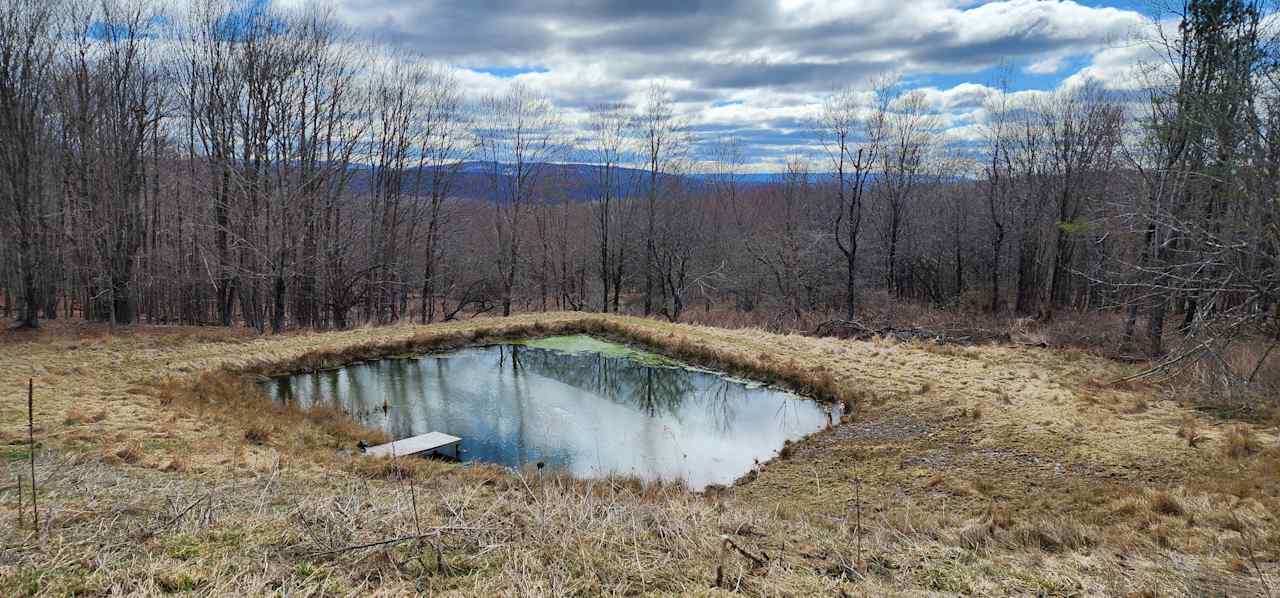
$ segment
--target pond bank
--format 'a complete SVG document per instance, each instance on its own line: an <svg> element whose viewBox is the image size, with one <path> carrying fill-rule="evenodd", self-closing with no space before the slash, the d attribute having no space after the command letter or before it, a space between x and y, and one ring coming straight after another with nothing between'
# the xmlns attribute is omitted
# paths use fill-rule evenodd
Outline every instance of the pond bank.
<svg viewBox="0 0 1280 598"><path fill-rule="evenodd" d="M857 342L679 325L616 316L551 314L444 324L258 337L196 329L97 337L55 337L8 345L0 361L0 386L14 388L36 376L38 464L50 528L40 543L6 525L0 568L0 594L118 591L156 594L186 589L207 594L429 592L446 595L488 595L519 586L526 594L707 593L719 564L742 594L917 595L924 593L1154 595L1257 594L1261 588L1249 554L1274 581L1280 544L1277 436L1266 427L1215 421L1142 388L1114 389L1095 382L1119 377L1125 366L1087 356L999 347L959 348L879 341ZM249 374L324 367L408 351L568 332L615 335L704 367L820 388L832 399L854 398L860 409L852 420L798 444L748 482L697 497L677 488L620 479L587 482L551 475L427 462L399 465L337 453L369 433L341 415L266 410ZM442 530L436 546L416 543L314 556L328 550L413 535L418 528ZM25 409L5 400L0 440L18 448L25 439ZM765 562L763 567L721 547L724 535ZM0 516L17 521L12 486L0 499ZM1194 447L1180 433L1193 426L1198 430ZM863 529L852 527L859 505Z"/></svg>

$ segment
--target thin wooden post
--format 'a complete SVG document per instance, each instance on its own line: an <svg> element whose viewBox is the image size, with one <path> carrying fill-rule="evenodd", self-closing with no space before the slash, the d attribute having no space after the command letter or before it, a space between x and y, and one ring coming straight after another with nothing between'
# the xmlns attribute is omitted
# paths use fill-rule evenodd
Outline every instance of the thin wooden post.
<svg viewBox="0 0 1280 598"><path fill-rule="evenodd" d="M32 492L32 496L33 522L34 528L39 534L39 516L37 496L37 485L35 467L35 458L33 414L33 392L34 385L33 378L29 378L28 395L28 421L29 443L30 469Z"/></svg>

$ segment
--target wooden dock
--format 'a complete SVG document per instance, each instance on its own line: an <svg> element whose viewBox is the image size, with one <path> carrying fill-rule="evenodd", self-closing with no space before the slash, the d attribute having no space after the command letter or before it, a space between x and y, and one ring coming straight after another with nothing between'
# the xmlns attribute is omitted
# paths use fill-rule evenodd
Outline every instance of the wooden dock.
<svg viewBox="0 0 1280 598"><path fill-rule="evenodd" d="M404 456L415 455L434 451L452 445L454 449L454 457L461 457L459 448L462 438L439 432L430 432L430 433L414 436L389 443L369 447L364 450L366 454L377 456Z"/></svg>

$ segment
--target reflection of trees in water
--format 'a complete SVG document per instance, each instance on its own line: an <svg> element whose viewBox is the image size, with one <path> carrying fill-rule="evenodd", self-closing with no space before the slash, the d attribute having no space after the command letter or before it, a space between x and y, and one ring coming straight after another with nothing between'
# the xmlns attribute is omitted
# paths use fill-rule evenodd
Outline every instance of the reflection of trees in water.
<svg viewBox="0 0 1280 598"><path fill-rule="evenodd" d="M303 408L310 408L327 403L331 403L340 408L344 408L340 401L343 391L339 387L339 377L343 374L338 370L328 370L317 372L275 378L271 384L271 395L273 400L286 404L295 404Z"/></svg>
<svg viewBox="0 0 1280 598"><path fill-rule="evenodd" d="M516 345L496 345L474 351L477 361L459 363L466 366L463 370L449 371L460 356L440 356L424 359L390 359L273 381L271 389L277 400L309 406L333 403L367 425L381 426L394 437L404 437L425 431L415 429L425 423L435 427L446 426L449 415L425 397L433 394L447 403L450 386L445 382L452 377L486 377L485 369L499 378L495 391L508 400L488 402L492 417L517 422L513 431L514 441L523 449L532 430L525 429L526 401L538 400L530 392L528 374L535 374L629 407L650 417L669 416L679 418L681 413L701 413L709 429L724 437L731 434L740 418L767 406L776 398L721 376L671 367L650 366L626 357L615 357L597 353L569 353ZM801 401L777 400L774 420L783 431L795 427L803 418ZM391 408L384 418L382 411L384 398Z"/></svg>
<svg viewBox="0 0 1280 598"><path fill-rule="evenodd" d="M527 347L519 348L512 346L510 364L518 372L525 371L537 374L601 396L617 403L636 406L643 413L652 416L662 412L675 414L681 404L695 394L688 372L675 368L646 366L628 358L612 357L596 353L568 353Z"/></svg>
<svg viewBox="0 0 1280 598"><path fill-rule="evenodd" d="M498 353L498 367L500 370L510 365L512 370L518 373L521 369L521 354L519 345L497 345Z"/></svg>
<svg viewBox="0 0 1280 598"><path fill-rule="evenodd" d="M270 385L270 395L273 400L287 405L296 401L293 389L294 376L287 376L274 379Z"/></svg>
<svg viewBox="0 0 1280 598"><path fill-rule="evenodd" d="M735 407L746 398L746 388L741 384L722 378L716 381L712 389L708 392L703 394L703 403L709 420L716 431L722 435L726 435L732 430L732 426L737 414Z"/></svg>
<svg viewBox="0 0 1280 598"><path fill-rule="evenodd" d="M395 438L403 438L414 435L413 422L413 406L420 402L421 396L417 393L413 393L408 384L411 371L417 369L415 361L402 359L390 359L377 362L380 367L372 372L384 383L383 393L389 409L386 415L386 431Z"/></svg>

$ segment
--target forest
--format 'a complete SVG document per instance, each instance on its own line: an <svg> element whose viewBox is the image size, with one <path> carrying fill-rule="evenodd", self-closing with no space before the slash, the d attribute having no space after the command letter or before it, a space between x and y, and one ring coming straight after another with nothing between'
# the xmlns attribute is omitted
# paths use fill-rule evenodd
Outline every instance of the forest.
<svg viewBox="0 0 1280 598"><path fill-rule="evenodd" d="M370 42L357 42L321 4L298 8L223 0L191 0L174 9L156 1L5 0L0 18L0 313L25 328L63 317L126 325L133 323L244 326L263 332L454 319L547 310L614 312L688 321L699 312L747 312L798 330L828 320L856 321L875 304L908 303L966 316L1045 321L1068 314L1106 313L1121 342L1106 351L1157 358L1159 369L1207 359L1231 383L1252 381L1280 338L1280 54L1263 5L1239 0L1188 1L1151 40L1163 62L1133 65L1143 91L1117 92L1090 81L1044 93L1012 92L996 80L968 137L949 134L926 95L887 74L864 81L840 81L805 129L816 150L786 157L780 173L752 173L734 136L699 134L673 90L655 82L641 102L600 104L576 120L539 91L516 82L498 96L473 94L442 64L399 58ZM1229 363L1221 357L1243 342L1260 348L1251 363Z"/></svg>

